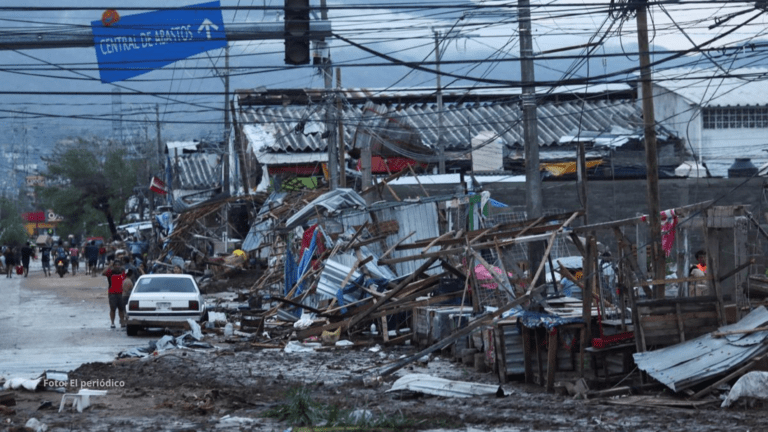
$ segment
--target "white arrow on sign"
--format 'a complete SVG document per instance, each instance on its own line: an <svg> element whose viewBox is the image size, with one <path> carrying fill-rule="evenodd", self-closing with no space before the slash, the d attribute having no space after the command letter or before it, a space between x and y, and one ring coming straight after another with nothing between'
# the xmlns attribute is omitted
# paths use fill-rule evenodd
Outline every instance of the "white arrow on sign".
<svg viewBox="0 0 768 432"><path fill-rule="evenodd" d="M206 18L198 29L197 32L199 33L204 30L206 31L207 39L211 39L211 29L212 27L215 31L219 29L220 28L208 19Z"/></svg>

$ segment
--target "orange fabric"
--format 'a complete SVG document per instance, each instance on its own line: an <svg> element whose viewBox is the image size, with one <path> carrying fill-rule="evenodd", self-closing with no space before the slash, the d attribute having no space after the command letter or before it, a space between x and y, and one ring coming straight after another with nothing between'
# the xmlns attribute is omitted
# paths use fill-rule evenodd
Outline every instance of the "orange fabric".
<svg viewBox="0 0 768 432"><path fill-rule="evenodd" d="M706 274L707 269L707 265L697 264L697 268Z"/></svg>

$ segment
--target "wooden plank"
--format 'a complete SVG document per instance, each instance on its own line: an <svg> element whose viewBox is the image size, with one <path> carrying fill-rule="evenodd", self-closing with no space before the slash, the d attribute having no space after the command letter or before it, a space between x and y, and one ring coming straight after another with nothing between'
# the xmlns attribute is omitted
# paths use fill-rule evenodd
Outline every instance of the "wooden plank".
<svg viewBox="0 0 768 432"><path fill-rule="evenodd" d="M554 385L555 371L557 367L558 336L558 330L553 330L549 332L548 343L548 356L547 369L546 392L554 392Z"/></svg>
<svg viewBox="0 0 768 432"><path fill-rule="evenodd" d="M533 372L532 368L530 348L531 342L530 333L530 329L523 328L522 333L522 337L525 355L524 356L525 383L532 384L533 382Z"/></svg>
<svg viewBox="0 0 768 432"><path fill-rule="evenodd" d="M396 247L416 233L416 231L412 231L411 233L397 241L394 245L387 250L379 257L379 261L385 258L391 254L396 248Z"/></svg>
<svg viewBox="0 0 768 432"><path fill-rule="evenodd" d="M741 334L749 334L762 331L768 331L768 327L759 327L752 329L740 330L736 330L721 332L716 332L711 335L716 338L730 335Z"/></svg>
<svg viewBox="0 0 768 432"><path fill-rule="evenodd" d="M375 304L370 308L364 312L356 315L350 319L346 328L351 328L371 314L375 310L400 292L405 287L417 277L418 277L425 271L438 259L435 258L431 258L421 265L420 267L394 288L388 291L381 299L379 303Z"/></svg>
<svg viewBox="0 0 768 432"><path fill-rule="evenodd" d="M629 225L636 225L640 223L644 223L644 219L647 219L647 215L625 219L576 227L572 230L576 233L584 233L604 229L611 229ZM676 208L673 211L680 217L687 213L692 213L711 206L714 202L713 200L706 201Z"/></svg>
<svg viewBox="0 0 768 432"><path fill-rule="evenodd" d="M422 249L421 253L425 253L439 241L448 237L452 236L454 233L454 231L449 231L436 238L428 244Z"/></svg>

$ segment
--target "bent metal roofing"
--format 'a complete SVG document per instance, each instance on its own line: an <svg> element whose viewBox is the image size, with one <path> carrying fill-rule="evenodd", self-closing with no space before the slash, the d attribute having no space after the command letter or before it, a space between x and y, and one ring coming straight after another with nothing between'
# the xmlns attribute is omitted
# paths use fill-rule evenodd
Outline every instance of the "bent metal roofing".
<svg viewBox="0 0 768 432"><path fill-rule="evenodd" d="M483 103L458 102L446 104L441 115L435 103L402 104L393 99L392 105L385 104L388 118L417 133L422 144L434 148L439 139L446 143L447 150L466 149L472 138L484 131L490 131L500 136L505 145L523 147L522 114L517 97L509 97L506 101ZM327 148L327 139L322 138L327 128L324 122L326 104L311 102L305 105L257 105L241 106L239 110L239 122L243 127L251 148L254 154L294 152L324 152ZM539 145L544 146L559 146L561 137L570 134L581 126L582 130L605 131L617 126L629 130L639 130L642 126L641 109L630 99L623 100L597 99L591 96L588 100L550 101L542 101L537 109ZM342 118L345 144L348 150L354 141L358 126L363 120L363 104L353 104L345 103L342 109ZM382 104L382 99L377 97L377 102Z"/></svg>

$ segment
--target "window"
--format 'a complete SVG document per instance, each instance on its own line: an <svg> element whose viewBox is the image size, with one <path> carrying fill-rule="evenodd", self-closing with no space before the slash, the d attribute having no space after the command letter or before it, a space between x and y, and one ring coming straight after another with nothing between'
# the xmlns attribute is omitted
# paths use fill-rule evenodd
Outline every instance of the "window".
<svg viewBox="0 0 768 432"><path fill-rule="evenodd" d="M145 293L153 292L170 293L196 293L197 291L194 282L188 278L164 278L144 277L138 281L138 286L134 288L134 292Z"/></svg>
<svg viewBox="0 0 768 432"><path fill-rule="evenodd" d="M768 128L768 107L730 107L728 108L707 108L703 109L703 125L704 129L725 129L748 128Z"/></svg>

